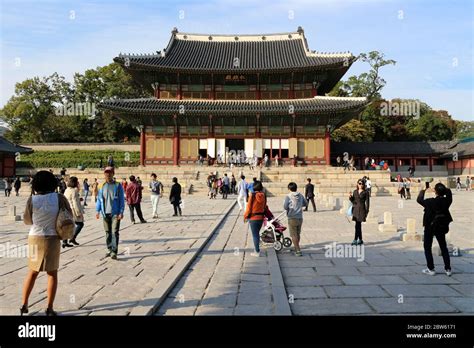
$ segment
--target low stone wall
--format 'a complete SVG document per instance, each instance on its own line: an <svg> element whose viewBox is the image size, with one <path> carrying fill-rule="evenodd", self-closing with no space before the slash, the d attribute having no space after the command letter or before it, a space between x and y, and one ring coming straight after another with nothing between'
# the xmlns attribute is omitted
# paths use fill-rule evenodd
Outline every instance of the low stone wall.
<svg viewBox="0 0 474 348"><path fill-rule="evenodd" d="M45 143L39 144L36 143L32 144L21 144L24 146L31 148L36 151L55 151L62 150L60 151L85 150L104 150L127 151L140 151L140 145L136 143L118 144L120 143Z"/></svg>

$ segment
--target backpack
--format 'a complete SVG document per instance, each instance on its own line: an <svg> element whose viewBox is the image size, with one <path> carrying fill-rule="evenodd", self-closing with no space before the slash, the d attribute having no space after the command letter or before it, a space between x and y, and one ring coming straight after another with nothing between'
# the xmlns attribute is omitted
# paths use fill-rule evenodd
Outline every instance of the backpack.
<svg viewBox="0 0 474 348"><path fill-rule="evenodd" d="M150 184L151 190L153 193L160 194L160 187L161 183L158 181L156 182L151 182Z"/></svg>
<svg viewBox="0 0 474 348"><path fill-rule="evenodd" d="M449 224L450 222L448 218L445 214L438 212L436 212L436 213L431 223L430 222L431 229L435 235L438 234L445 234L449 232Z"/></svg>
<svg viewBox="0 0 474 348"><path fill-rule="evenodd" d="M72 213L62 204L58 194L58 204L59 206L58 215L56 219L56 231L58 235L59 239L64 240L72 239L74 235L74 229L75 225Z"/></svg>

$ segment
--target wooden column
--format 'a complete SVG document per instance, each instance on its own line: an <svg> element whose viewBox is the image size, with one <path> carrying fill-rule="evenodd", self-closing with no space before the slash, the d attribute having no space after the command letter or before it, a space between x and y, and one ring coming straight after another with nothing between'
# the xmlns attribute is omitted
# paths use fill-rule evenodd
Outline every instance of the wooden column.
<svg viewBox="0 0 474 348"><path fill-rule="evenodd" d="M177 115L175 115L173 116L175 125L174 127L173 142L173 165L179 165L179 150L180 152L179 145L180 141L179 132L179 128L177 124Z"/></svg>
<svg viewBox="0 0 474 348"><path fill-rule="evenodd" d="M325 157L326 165L330 165L330 134L329 130L326 130L325 135L324 149L324 153Z"/></svg>
<svg viewBox="0 0 474 348"><path fill-rule="evenodd" d="M178 80L178 84L177 95L177 99L182 100L182 93L180 79L180 75L179 73L177 74Z"/></svg>
<svg viewBox="0 0 474 348"><path fill-rule="evenodd" d="M146 153L146 138L145 127L144 125L141 129L140 136L140 165L143 166L145 165Z"/></svg>
<svg viewBox="0 0 474 348"><path fill-rule="evenodd" d="M312 86L311 92L311 96L313 97L317 96L317 91L315 83L313 83Z"/></svg>
<svg viewBox="0 0 474 348"><path fill-rule="evenodd" d="M428 160L429 162L429 169L431 173L433 170L433 159L430 155Z"/></svg>
<svg viewBox="0 0 474 348"><path fill-rule="evenodd" d="M398 162L399 160L397 156L395 156L395 171L398 172Z"/></svg>

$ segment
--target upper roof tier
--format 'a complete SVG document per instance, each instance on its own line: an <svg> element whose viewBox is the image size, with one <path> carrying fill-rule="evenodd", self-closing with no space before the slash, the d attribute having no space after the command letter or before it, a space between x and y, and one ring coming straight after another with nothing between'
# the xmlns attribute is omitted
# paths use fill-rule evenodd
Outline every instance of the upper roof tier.
<svg viewBox="0 0 474 348"><path fill-rule="evenodd" d="M347 70L356 58L350 53L319 53L309 50L303 29L299 27L297 32L276 34L244 35L219 35L180 33L174 28L168 46L155 54L144 55L120 54L114 61L132 70L155 70L171 72L220 72L224 73L233 72L279 72L301 70L308 70L339 69Z"/></svg>

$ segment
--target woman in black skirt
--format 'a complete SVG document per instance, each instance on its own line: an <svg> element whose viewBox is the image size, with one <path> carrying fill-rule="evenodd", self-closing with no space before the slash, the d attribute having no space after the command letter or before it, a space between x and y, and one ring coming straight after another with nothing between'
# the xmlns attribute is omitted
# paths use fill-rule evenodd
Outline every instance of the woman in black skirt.
<svg viewBox="0 0 474 348"><path fill-rule="evenodd" d="M355 236L352 245L359 245L363 244L362 235L362 222L365 222L369 211L370 202L369 195L367 191L365 186L365 182L360 178L357 183L357 189L352 192L354 193L349 193L349 199L352 203L353 207L352 212L352 220L355 221Z"/></svg>

